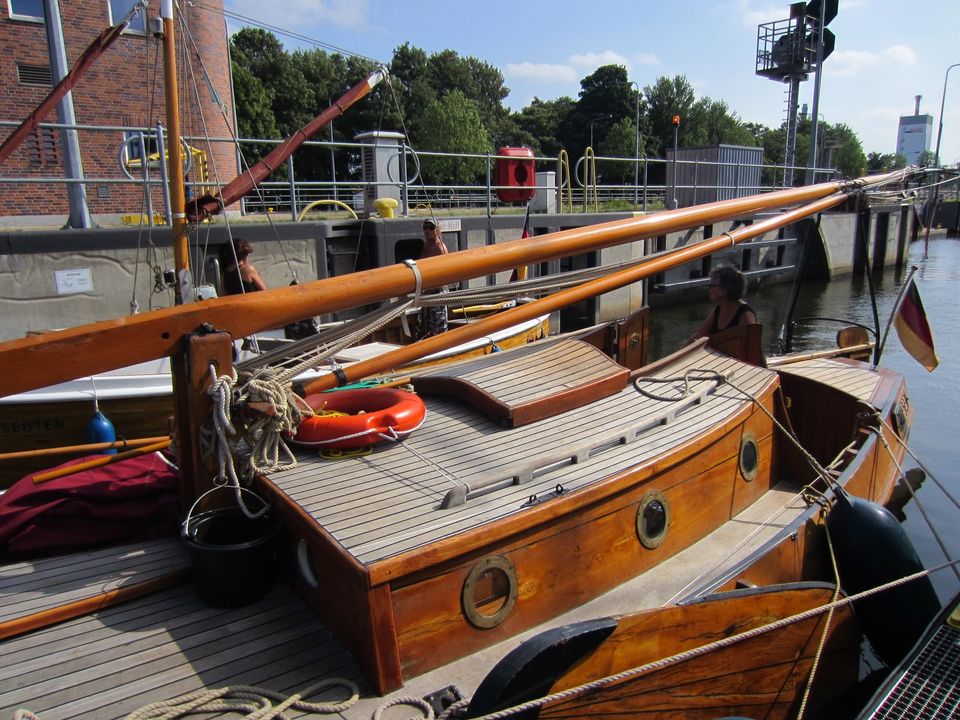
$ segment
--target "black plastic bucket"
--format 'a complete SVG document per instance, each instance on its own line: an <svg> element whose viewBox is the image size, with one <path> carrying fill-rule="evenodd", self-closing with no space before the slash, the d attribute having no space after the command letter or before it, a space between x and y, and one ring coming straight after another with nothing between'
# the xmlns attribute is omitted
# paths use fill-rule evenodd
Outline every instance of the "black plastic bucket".
<svg viewBox="0 0 960 720"><path fill-rule="evenodd" d="M187 546L193 569L195 590L203 602L213 607L239 607L255 602L268 593L273 581L277 552L277 539L279 528L269 511L254 518L248 517L239 506L213 509L193 516L192 508L183 524L181 534ZM256 500L249 509L254 515L266 506L263 500L247 490Z"/></svg>

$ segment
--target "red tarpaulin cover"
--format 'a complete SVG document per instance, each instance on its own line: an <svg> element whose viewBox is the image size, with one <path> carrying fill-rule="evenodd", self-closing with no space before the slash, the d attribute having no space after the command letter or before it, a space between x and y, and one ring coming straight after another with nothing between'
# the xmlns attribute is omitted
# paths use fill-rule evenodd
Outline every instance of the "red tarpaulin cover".
<svg viewBox="0 0 960 720"><path fill-rule="evenodd" d="M34 485L31 474L22 478L0 497L0 562L87 550L93 548L174 535L179 526L179 474L156 453L151 453ZM87 456L62 464L73 465L98 456Z"/></svg>

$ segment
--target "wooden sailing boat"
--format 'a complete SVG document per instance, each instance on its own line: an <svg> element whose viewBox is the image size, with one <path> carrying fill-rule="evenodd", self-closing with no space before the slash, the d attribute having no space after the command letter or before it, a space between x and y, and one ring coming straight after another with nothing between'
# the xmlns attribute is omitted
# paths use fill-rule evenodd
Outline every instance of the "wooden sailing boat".
<svg viewBox="0 0 960 720"><path fill-rule="evenodd" d="M603 594L630 587L630 608L644 607L706 574L716 583L731 579L793 580L814 574L815 510L791 501L806 485L823 492L834 486L881 502L891 491L911 419L902 377L861 364L819 359L776 372L697 343L651 366L629 369L576 338L559 339L418 374L412 383L427 405L425 423L401 442L379 443L369 455L330 462L298 450L299 467L257 476L253 489L268 501L281 526L280 558L287 589L279 588L248 609L211 610L174 584L187 564L175 541L93 552L84 557L20 563L0 570L0 578L13 597L0 624L4 645L0 677L22 676L0 692L0 708L28 703L48 717L120 715L149 702L213 684L268 684L288 693L334 668L363 682L366 695L410 690L443 679L476 677L486 669L477 654L571 612L590 612ZM318 378L308 391L341 385L576 300L624 285L846 201L847 194L904 177L892 174L850 182L831 183L594 226L420 261L416 271L404 264L242 297L227 297L0 344L0 375L9 394L168 355L173 357L177 418L176 441L185 509L211 488L215 462L199 439L210 422L210 377L229 375L232 338L337 309L361 305L507 269L767 209L807 205L449 333ZM783 519L764 538L741 532L772 502ZM789 418L808 454L802 454L774 423ZM755 327L733 341L752 356L759 341ZM731 531L746 541L736 557L727 557ZM803 528L800 546L782 540ZM197 217L210 203L202 198L190 212ZM712 556L719 565L710 572L701 561ZM683 568L693 553L702 564Z"/></svg>

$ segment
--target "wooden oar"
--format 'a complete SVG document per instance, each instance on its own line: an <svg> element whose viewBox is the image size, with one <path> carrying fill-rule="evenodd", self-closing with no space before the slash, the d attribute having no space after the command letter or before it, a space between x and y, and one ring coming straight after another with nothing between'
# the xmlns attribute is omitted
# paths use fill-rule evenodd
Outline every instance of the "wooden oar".
<svg viewBox="0 0 960 720"><path fill-rule="evenodd" d="M804 206L734 230L628 268L500 313L399 348L370 359L344 366L339 373L326 375L306 384L304 388L307 393L316 393L356 381L414 361L421 357L488 335L493 332L560 309L569 305L625 286L670 268L713 253L719 250L798 221L807 216L844 202L848 196L838 193Z"/></svg>
<svg viewBox="0 0 960 720"><path fill-rule="evenodd" d="M66 604L2 622L0 622L0 640L6 639L105 609L105 608L177 585L189 579L191 572L189 568L183 568L153 579L126 585Z"/></svg>
<svg viewBox="0 0 960 720"><path fill-rule="evenodd" d="M87 461L73 465L59 468L42 473L35 474L32 479L33 484L38 484L83 471L107 465L119 461L165 449L172 443L172 439L167 438L153 444L112 455L106 455Z"/></svg>
<svg viewBox="0 0 960 720"><path fill-rule="evenodd" d="M167 439L164 435L155 437L76 445L4 453L0 454L0 461L51 456L66 454L80 454L105 450L123 448L136 448L160 442Z"/></svg>

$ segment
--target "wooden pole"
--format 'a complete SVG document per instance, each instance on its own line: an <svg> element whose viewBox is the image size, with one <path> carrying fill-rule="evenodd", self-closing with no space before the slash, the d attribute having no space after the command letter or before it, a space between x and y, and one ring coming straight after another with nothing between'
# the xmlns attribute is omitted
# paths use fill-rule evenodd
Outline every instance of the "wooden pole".
<svg viewBox="0 0 960 720"><path fill-rule="evenodd" d="M175 47L175 27L172 0L161 0L161 14L164 32L163 44L164 56L165 90L166 113L168 132L167 136L168 178L170 189L174 259L177 280L175 284L175 298L178 305L191 299L184 298L182 293L184 276L189 269L189 261L187 235L187 224L185 210L185 185L180 131L179 102L177 86L177 69Z"/></svg>
<svg viewBox="0 0 960 720"><path fill-rule="evenodd" d="M0 622L0 641L102 610L108 607L181 584L190 578L191 572L189 568L183 568L156 578L119 587L63 605L51 608L28 615Z"/></svg>
<svg viewBox="0 0 960 720"><path fill-rule="evenodd" d="M121 449L136 448L157 443L169 439L163 436L155 437L86 444L4 453L0 454L0 461L44 457L68 454L81 454L113 449Z"/></svg>
<svg viewBox="0 0 960 720"><path fill-rule="evenodd" d="M168 448L172 441L167 438L159 442L112 455L103 455L94 459L69 466L59 468L41 473L34 474L32 480L33 484L39 484L80 472L100 467L120 461L159 451Z"/></svg>
<svg viewBox="0 0 960 720"><path fill-rule="evenodd" d="M417 286L415 275L407 265L399 264L251 294L229 296L0 343L0 378L4 378L1 393L8 395L176 353L182 336L206 324L239 338L310 316L382 301L414 292ZM589 226L424 259L417 262L424 291L472 277L481 277L524 265L610 247L670 232L827 197L837 191L850 192L904 178L903 171L851 181L825 183Z"/></svg>

